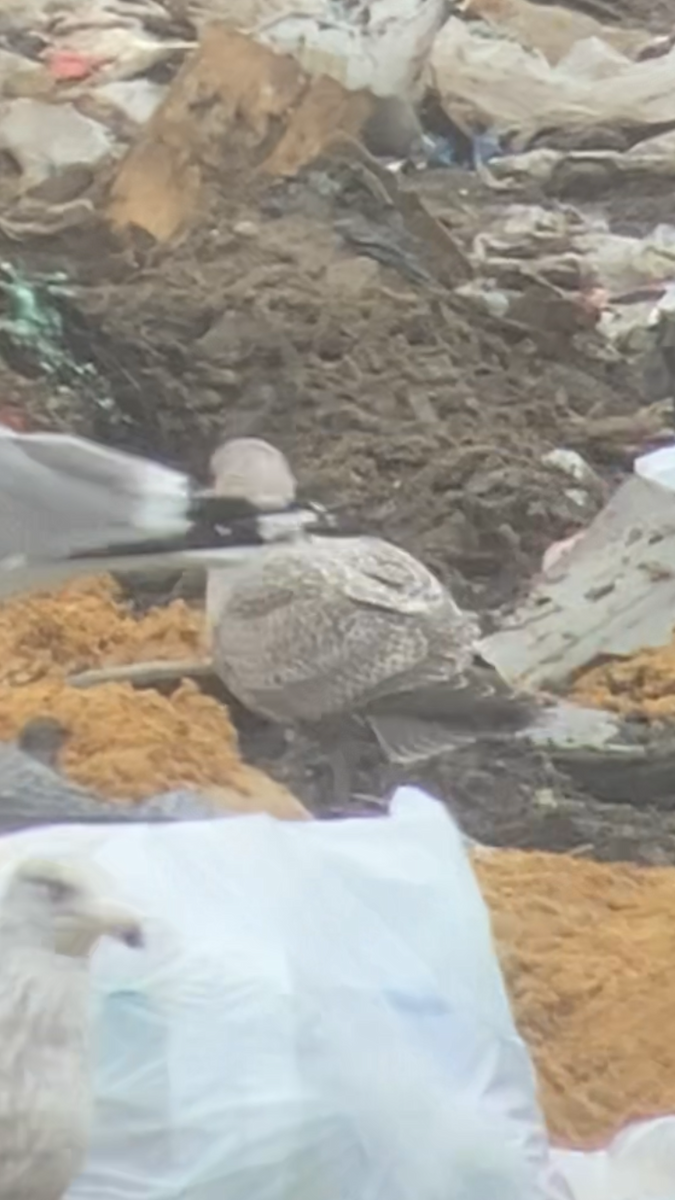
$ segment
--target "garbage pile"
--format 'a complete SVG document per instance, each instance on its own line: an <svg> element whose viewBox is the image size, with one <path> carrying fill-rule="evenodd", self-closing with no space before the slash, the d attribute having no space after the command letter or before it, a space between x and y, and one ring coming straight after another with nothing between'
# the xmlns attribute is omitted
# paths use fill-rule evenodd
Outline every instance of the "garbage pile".
<svg viewBox="0 0 675 1200"><path fill-rule="evenodd" d="M457 25L483 46L512 45L516 26L533 61L549 40L523 34L533 7L510 10L511 29L499 7L470 8L444 25L443 5L381 0L340 14L317 2L290 13L278 5L109 5L103 10L35 6L33 42L18 35L22 17L13 9L5 43L46 83L39 95L7 92L7 204L0 216L0 242L12 271L2 273L0 341L14 374L1 380L4 394L18 391L15 375L50 381L50 393L14 403L6 417L78 430L153 452L203 472L206 446L222 424L277 435L292 403L294 455L309 484L325 491L347 478L348 500L425 554L445 578L459 571L494 600L512 595L549 540L572 533L596 512L600 498L562 490L541 458L555 447L593 450L592 457L624 468L632 452L669 435L667 346L649 323L673 262L668 222L639 234L619 234L596 213L535 203L495 173L517 157L495 118L464 112L460 72L446 80L436 51ZM639 56L665 48L649 31L615 29L569 18L566 41L605 35L631 68L654 68ZM101 89L159 87L160 103L125 130L102 117ZM68 113L97 124L95 159L78 133L59 138L36 103L64 122ZM24 124L14 140L12 121L31 112L30 134L46 144L28 151ZM449 416L453 427L441 470L430 451L446 435ZM486 195L474 210L461 198L465 186L483 186ZM38 184L14 154L15 140L42 178ZM84 75L65 59L92 51ZM442 141L451 168L433 168ZM393 469L398 471L396 512L390 502ZM646 356L651 375L642 392L640 372ZM618 416L627 422L622 431L606 424ZM58 50L60 77L48 66ZM485 149L494 132L499 156ZM364 392L378 397L361 411Z"/></svg>
<svg viewBox="0 0 675 1200"><path fill-rule="evenodd" d="M488 614L483 652L507 678L567 693L582 718L551 743L468 749L419 769L420 781L451 804L465 831L499 850L473 850L519 1032L534 1060L548 1132L568 1153L602 1145L628 1122L675 1112L668 1046L674 839L672 496L662 480L632 469L635 458L673 441L675 212L672 205L675 52L670 33L520 0L473 0L455 7L415 0L352 3L203 0L34 3L0 13L0 419L24 429L60 427L147 452L203 476L215 436L267 435L291 455L308 496L343 505L368 528L412 549L470 605ZM361 1048L416 1047L428 1036L434 1063L456 1053L475 1093L466 1033L476 1016L475 994L463 1026L447 1022L442 1054L433 1042L447 995L426 995L426 956L447 945L446 900L416 909L421 887L453 889L465 866L448 872L435 826L419 834L420 859L410 855L412 825L315 822L278 776L318 814L331 802L301 735L272 753L252 736L243 762L233 712L186 680L161 689L112 681L81 687L83 671L202 656L202 612L177 599L138 614L108 578L0 608L0 738L14 738L29 718L53 715L70 730L61 770L102 797L125 805L183 785L219 798L223 808L301 819L299 831L234 821L230 834L194 828L85 834L162 926L176 863L185 883L183 903L131 988L120 960L101 960L101 1131L90 1166L72 1200L89 1200L106 1190L111 1154L140 1129L160 1130L151 1154L136 1140L135 1189L190 1190L161 1139L190 1146L190 1164L212 1183L214 1153L228 1189L253 1195L262 1175L246 1148L266 1137L262 1158L293 1159L292 1195L310 1184L329 1200L335 1163L350 1195L364 1186L362 1144L348 1141L355 1119L388 1195L423 1200L436 1125L418 1121L419 1141L398 1134L405 1109L359 1088ZM401 854L389 898L423 965L410 976L408 954L379 959L380 924L362 953L375 908L353 898L339 871L351 852L363 888L384 886L364 847L388 862L395 841ZM504 994L489 955L485 979L520 1082L507 1096L529 1115L519 1145L538 1170L548 1153L527 1053L511 1027ZM653 1200L640 1174L624 1173L572 1192L575 1200ZM245 1138L237 1137L248 1066L277 1073ZM365 759L358 796L381 803L397 781ZM287 1006L292 989L320 995L306 1030ZM120 1104L120 1062L134 1072L134 1112ZM298 1093L297 1053L309 1045L317 1063ZM650 870L585 861L591 857L667 864ZM281 1174L265 1172L266 1195L285 1196ZM391 1040L367 1037L373 1010ZM377 984L372 998L354 987L354 974ZM326 946L339 976L326 988ZM426 934L443 911L438 941Z"/></svg>
<svg viewBox="0 0 675 1200"><path fill-rule="evenodd" d="M117 161L145 127L156 143L149 169L160 210L152 215L149 193L143 220L129 196L130 174L143 151L137 145L113 189L111 215L123 224L151 224L154 236L170 237L187 214L204 152L205 131L183 107L188 92L213 90L227 104L239 87L252 115L258 103L251 79L267 80L269 99L256 115L258 141L271 118L284 114L281 136L266 160L267 171L293 173L337 133L361 138L386 158L477 165L496 199L531 182L556 199L597 195L629 180L667 180L672 172L672 135L663 131L671 118L675 55L668 38L643 29L609 25L567 9L511 0L468 3L444 21L444 5L406 0L381 0L350 7L340 16L320 0L289 12L273 0L242 6L208 0L181 5L109 3L100 11L85 2L45 5L35 0L30 11L11 7L3 13L0 148L15 166L7 181L8 196L22 197L21 213L7 218L7 236L72 227L92 215L93 181L103 164ZM473 285L463 292L504 315L528 286L539 285L542 302L580 329L600 321L612 343L645 328L645 303L655 304L671 277L673 227L663 221L656 230L630 239L571 207L562 208L542 241L540 209L517 204L496 220L507 227L508 255L497 232L473 247ZM430 101L443 116L434 133L414 111ZM502 253L486 251L496 236ZM217 78L226 62L229 81ZM51 212L40 211L40 200L49 202ZM170 195L161 199L161 178ZM189 193L178 203L179 185Z"/></svg>
<svg viewBox="0 0 675 1200"><path fill-rule="evenodd" d="M495 212L458 261L453 286L466 301L525 328L574 333L599 327L612 350L646 362L654 400L668 393L652 317L673 276L675 226L665 219L637 233L619 229L586 203L632 186L666 188L673 175L673 87L675 52L666 33L608 24L570 9L532 4L527 0L478 0L458 7L446 21L444 5L413 0L381 0L349 6L340 14L320 0L289 11L273 0L241 6L214 0L164 6L156 0L133 5L113 0L100 10L85 1L47 5L35 0L30 10L11 7L3 11L0 148L12 166L2 185L13 206L0 221L9 242L79 228L100 210L101 180L117 170L108 199L108 214L119 227L139 226L164 241L189 221L219 126L248 125L247 150L262 144L265 172L292 176L337 136L361 140L394 169L406 161L420 165L469 164L492 192ZM190 97L198 93L213 106L210 125L195 119ZM563 203L554 211L517 197L528 189Z"/></svg>
<svg viewBox="0 0 675 1200"><path fill-rule="evenodd" d="M645 103L671 103L663 81L673 58L667 29L523 4L472 3L445 15L444 6L389 0L339 10L313 0L291 13L280 4L107 4L104 9L34 4L29 15L17 6L2 11L9 76L3 111L9 121L0 218L0 417L22 428L66 428L153 454L203 477L214 437L248 432L268 436L290 453L307 494L343 506L367 527L411 549L454 588L459 600L501 622L500 607L523 597L552 543L573 538L592 523L637 454L672 439L670 276L673 254L666 166L639 205L630 189L646 177L625 163L653 163L653 124L629 88L657 80ZM570 756L555 760L515 749L487 765L489 798L479 813L472 801L476 772L485 786L486 763L467 754L425 773L424 782L456 800L470 833L522 845L575 847L590 838L598 854L615 854L615 818L593 804L615 788L585 774L569 776ZM526 126L540 110L528 96L519 117L496 95L495 55L504 65L504 96L563 71L572 103L545 130ZM301 742L269 758L254 739L253 759L286 779L318 810L331 801ZM62 144L38 104L98 124L94 142L69 134ZM157 100L124 123L99 103L113 88ZM591 661L584 644L571 664L555 642L556 688ZM379 796L392 784L367 764L360 784L364 795ZM49 136L19 159L11 148L16 129ZM553 789L566 815L556 825L532 799ZM638 858L660 850L667 816L658 817ZM590 592L607 587L612 555L597 558ZM481 87L478 101L459 59L472 63ZM651 810L635 805L630 817L646 828ZM599 622L613 654L612 625ZM628 116L611 108L619 90Z"/></svg>

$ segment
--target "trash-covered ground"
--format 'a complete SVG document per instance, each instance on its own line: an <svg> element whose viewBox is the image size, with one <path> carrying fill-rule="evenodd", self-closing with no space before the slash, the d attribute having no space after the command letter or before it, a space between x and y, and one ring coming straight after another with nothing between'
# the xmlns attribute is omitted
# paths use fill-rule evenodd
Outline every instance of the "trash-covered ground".
<svg viewBox="0 0 675 1200"><path fill-rule="evenodd" d="M374 20L320 20L321 1L289 13L260 1L214 12L241 30L205 34L213 3L108 3L97 21L86 6L45 7L34 0L29 38L22 6L2 6L0 66L0 419L19 428L67 428L184 466L203 479L217 437L263 435L286 451L306 493L418 554L493 631L536 583L553 544L587 528L643 453L673 438L675 227L675 57L670 6L594 1L563 10L518 0L474 0L448 19L444 4L372 0ZM475 853L518 1023L535 1058L549 1129L562 1143L598 1144L627 1120L675 1110L668 1034L675 851L675 754L672 735L673 647L590 664L573 677L574 698L632 718L633 745L620 744L613 760L592 748L573 759L544 746L473 747L405 772L386 765L369 737L358 744L355 808L368 812L405 778L443 798L469 834L486 845L518 849ZM336 815L323 751L305 732L288 737L245 712L213 680L138 687L112 681L85 688L68 681L89 669L203 656L202 581L167 577L115 586L107 579L7 605L0 614L0 737L13 738L30 716L55 715L71 730L61 766L70 777L105 796L130 801L185 783L221 796L224 807L256 805L283 816ZM414 95L424 129L411 131L367 89ZM270 57L270 43L296 57ZM638 871L625 862L669 867Z"/></svg>
<svg viewBox="0 0 675 1200"><path fill-rule="evenodd" d="M599 505L601 493L581 499L564 476L541 460L561 442L620 467L650 432L624 371L596 359L562 335L504 328L451 295L442 295L342 243L334 231L335 220L358 223L365 209L374 227L396 223L383 204L347 165L327 163L300 181L276 184L228 201L212 200L194 233L169 253L150 252L117 283L105 277L121 267L93 250L79 268L97 280L76 291L80 327L67 331L80 353L87 352L115 405L110 411L80 397L60 419L83 429L114 431L117 441L157 453L203 474L215 436L255 434L274 440L289 455L308 494L354 511L364 522L418 552L474 602L507 598L531 575L548 543L574 530ZM77 245L54 246L54 267L78 264ZM627 417L626 427L604 429L605 418Z"/></svg>
<svg viewBox="0 0 675 1200"><path fill-rule="evenodd" d="M414 33L362 60L347 89L368 83L367 70L398 71L396 87L406 88L426 55L426 95L419 108L434 146L424 170L393 171L372 134L372 95L343 89L339 53L320 61L332 80L319 80L307 18L278 16L255 38L205 30L210 6L111 8L99 24L86 12L51 15L36 4L32 43L20 40L21 13L5 17L4 211L0 213L1 417L21 427L67 428L155 454L204 476L215 437L242 433L266 436L287 452L306 492L414 551L452 585L460 602L480 609L488 632L535 578L549 545L585 527L640 453L670 437L673 422L668 353L651 332L650 315L666 295L675 264L668 115L673 95L667 13L594 12L599 21L513 2L509 5L477 3L445 24L441 5L428 6ZM541 751L512 747L495 752L478 747L420 769L416 776L453 805L471 834L486 842L658 861L675 859L675 820L666 812L601 797ZM232 705L245 757L284 782L316 811L331 811L330 778L318 748L304 735L286 740ZM358 794L377 798L398 780L368 741L360 754ZM141 611L174 594L175 578L130 593ZM536 107L521 92L536 61L547 100ZM457 69L457 56L475 64L483 91ZM263 48L265 43L291 50L308 73ZM254 30L264 8L253 6L234 23ZM375 104L375 125L392 123Z"/></svg>
<svg viewBox="0 0 675 1200"><path fill-rule="evenodd" d="M242 187L243 196L208 195L204 214L192 233L171 249L105 250L96 238L23 245L21 260L31 272L68 269L72 296L65 301L66 340L73 357L96 367L96 387L68 384L56 397L38 380L26 403L22 378L19 404L32 420L77 430L156 453L203 475L213 439L221 434L260 434L278 443L289 455L307 493L356 515L365 528L380 532L419 554L453 586L461 602L481 608L489 629L495 609L527 588L548 545L582 527L602 503L613 480L668 424L663 412L641 402L639 378L622 360L612 361L591 329L573 334L505 322L359 253L335 234L336 220L398 226L377 189L377 175L363 182L358 167L327 161L295 181ZM500 755L472 750L421 771L420 778L454 803L472 834L487 842L569 849L590 843L600 857L663 854L664 824L643 813L617 815L583 796L541 753L506 748ZM286 747L277 734L242 715L243 751L318 811L331 809L330 778L316 746L302 736ZM397 780L367 743L357 786L365 796L378 797ZM465 228L478 191L473 180L470 203L452 172L444 172L445 203L458 230ZM596 475L583 486L544 457L560 446L580 451ZM438 203L440 176L429 178L430 207ZM494 205L490 194L480 197L485 215Z"/></svg>

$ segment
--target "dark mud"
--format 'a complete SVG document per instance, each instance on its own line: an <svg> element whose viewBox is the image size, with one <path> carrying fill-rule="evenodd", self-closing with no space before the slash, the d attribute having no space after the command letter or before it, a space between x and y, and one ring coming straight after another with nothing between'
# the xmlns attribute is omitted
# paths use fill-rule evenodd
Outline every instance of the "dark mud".
<svg viewBox="0 0 675 1200"><path fill-rule="evenodd" d="M96 281L90 256L79 268L71 247L55 258L84 282L76 288L67 330L74 356L94 364L112 401L108 410L78 395L76 423L118 443L150 451L203 475L216 436L246 433L269 437L288 453L305 489L322 500L343 505L373 528L412 549L471 601L488 607L510 599L537 568L545 546L575 529L591 515L566 494L565 479L540 461L548 449L572 444L594 460L597 446L585 444L584 421L636 411L636 385L623 366L608 362L591 334L530 329L487 318L451 294L438 278L426 278L427 262L399 220L342 169L309 172L304 182L280 185L235 204L213 199L192 236L168 250L135 251L136 264L118 279L125 256L100 257ZM365 229L377 233L393 265L383 265L349 239ZM613 465L628 466L619 448Z"/></svg>
<svg viewBox="0 0 675 1200"><path fill-rule="evenodd" d="M646 789L635 786L636 798L642 789L639 805L629 802L624 790L614 803L605 789L599 788L602 798L580 787L543 752L517 744L475 744L406 772L383 763L373 739L363 730L351 733L351 748L360 763L354 777L351 813L369 815L383 809L397 784L416 784L446 803L467 834L480 843L495 846L550 850L587 856L602 861L633 861L652 865L675 864L675 784L670 799L661 791L658 806L645 800ZM217 692L228 702L239 731L244 755L293 789L313 811L324 817L342 817L346 811L335 806L331 796L332 778L319 744L302 732L287 735L244 711L218 688Z"/></svg>

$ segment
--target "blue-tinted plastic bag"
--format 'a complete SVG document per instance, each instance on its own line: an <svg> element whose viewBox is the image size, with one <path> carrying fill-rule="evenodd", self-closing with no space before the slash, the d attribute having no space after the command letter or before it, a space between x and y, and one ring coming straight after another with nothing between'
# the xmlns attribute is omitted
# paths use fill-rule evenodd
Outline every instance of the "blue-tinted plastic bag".
<svg viewBox="0 0 675 1200"><path fill-rule="evenodd" d="M14 840L32 851L57 853L70 839L104 866L117 883L122 898L147 915L147 950L137 954L104 942L94 958L96 1124L89 1159L68 1200L537 1200L566 1194L554 1188L529 1055L516 1032L492 943L489 919L457 828L440 805L410 788L399 791L388 819L284 824L263 816L182 825L109 827L103 832L53 830L18 835Z"/></svg>

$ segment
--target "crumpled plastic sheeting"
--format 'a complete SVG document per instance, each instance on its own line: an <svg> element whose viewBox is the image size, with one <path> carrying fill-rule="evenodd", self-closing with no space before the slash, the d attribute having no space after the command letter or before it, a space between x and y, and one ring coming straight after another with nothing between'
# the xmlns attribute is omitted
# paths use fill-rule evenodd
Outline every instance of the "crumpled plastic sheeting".
<svg viewBox="0 0 675 1200"><path fill-rule="evenodd" d="M675 1116L669 1116L630 1125L617 1136L608 1147L594 1152L581 1152L554 1150L553 1158L570 1185L573 1200L671 1200L675 1193Z"/></svg>
<svg viewBox="0 0 675 1200"><path fill-rule="evenodd" d="M38 185L60 170L75 165L95 166L113 150L113 141L107 130L101 125L78 112L71 104L51 104L23 97L0 105L0 148L12 156L22 170L24 187Z"/></svg>
<svg viewBox="0 0 675 1200"><path fill-rule="evenodd" d="M634 58L654 42L665 40L656 38L648 30L626 28L622 25L604 25L588 13L556 4L537 4L527 0L468 0L464 8L465 15L484 20L509 31L522 46L541 51L553 66L579 45L587 45L592 38L600 39L609 46L630 58Z"/></svg>
<svg viewBox="0 0 675 1200"><path fill-rule="evenodd" d="M164 99L168 88L143 78L131 80L107 83L95 88L92 93L94 97L121 111L128 120L139 126L143 125L150 119Z"/></svg>
<svg viewBox="0 0 675 1200"><path fill-rule="evenodd" d="M44 40L46 62L61 51L80 55L90 60L101 82L133 78L177 53L185 53L194 44L158 34L163 28L170 30L170 19L166 9L154 0L58 0L52 3L36 0L29 4L18 4L13 0L8 4L3 3L0 15L0 29L20 34L29 30L32 36Z"/></svg>
<svg viewBox="0 0 675 1200"><path fill-rule="evenodd" d="M587 177L589 169L597 173L605 172L608 184L617 179L643 181L646 187L650 178L675 178L675 131L670 131L639 141L629 149L620 151L604 150L574 150L566 152L545 147L514 154L506 154L491 160L490 171L497 180L516 185L531 181L548 186L551 195L556 195L559 181L567 187L575 175L580 178Z"/></svg>
<svg viewBox="0 0 675 1200"><path fill-rule="evenodd" d="M183 56L195 46L193 42L171 39L161 40L141 28L128 28L123 26L101 27L94 26L90 27L65 29L50 38L51 45L80 55L90 60L97 80L103 83L133 79L163 62L177 55Z"/></svg>
<svg viewBox="0 0 675 1200"><path fill-rule="evenodd" d="M336 0L303 0L297 5L274 0L251 0L250 4L237 0L195 0L188 10L202 25L212 19L225 20L229 25L282 52L292 54L307 73L314 76L327 75L340 83L348 90L370 89L377 96L397 95L407 97L414 88L445 15L445 0Z"/></svg>
<svg viewBox="0 0 675 1200"><path fill-rule="evenodd" d="M675 278L675 226L661 224L643 238L613 234L604 219L582 213L571 207L559 206L553 211L534 205L513 204L502 209L474 239L472 256L481 280L473 282L473 289L487 297L502 280L513 282L519 276L523 288L533 276L582 306L594 306L599 315L598 327L608 341L628 354L644 354L653 348L652 331L655 308L669 281Z"/></svg>
<svg viewBox="0 0 675 1200"><path fill-rule="evenodd" d="M511 204L504 208L474 239L473 254L475 262L484 269L492 269L495 262L511 269L529 261L538 274L547 276L547 268L559 278L563 268L570 269L576 256L578 275L605 289L610 297L616 297L648 285L675 277L675 225L661 224L643 238L612 233L604 219L585 215L572 207L561 206L553 211L536 205Z"/></svg>
<svg viewBox="0 0 675 1200"><path fill-rule="evenodd" d="M40 831L0 840L0 862L22 853L91 855L111 875L123 897L145 915L146 949L134 955L111 943L102 943L94 956L97 1118L89 1161L68 1200L179 1200L296 1200L305 1195L315 1200L472 1200L568 1200L568 1192L554 1189L529 1056L514 1027L492 942L488 916L456 827L441 806L411 788L400 790L388 819L282 825L265 817L236 818L206 825L112 827L101 833L79 828Z"/></svg>
<svg viewBox="0 0 675 1200"><path fill-rule="evenodd" d="M580 231L574 236L574 244L582 253L589 267L599 282L614 296L625 293L650 283L669 279L675 277L675 227L662 223L643 238L612 234L606 228L591 229L586 232Z"/></svg>
<svg viewBox="0 0 675 1200"><path fill-rule="evenodd" d="M633 63L595 37L575 45L571 53L552 68L542 53L528 50L516 42L479 23L466 24L452 16L436 37L430 59L432 84L451 119L480 119L495 132L513 137L513 149L525 149L538 132L559 129L576 130L615 123L625 127L667 126L675 117L675 50L660 58Z"/></svg>
<svg viewBox="0 0 675 1200"><path fill-rule="evenodd" d="M47 828L0 839L0 890L10 866L26 854L93 858L107 871L122 899L144 914L147 948L133 954L117 944L103 942L94 956L96 1120L89 1159L67 1200L222 1200L295 1200L304 1194L315 1200L561 1200L672 1200L675 1175L675 1116L630 1126L601 1151L548 1150L527 1053L514 1028L490 935L488 917L458 831L441 806L411 787L397 791L389 819L283 825L263 816L206 825Z"/></svg>

